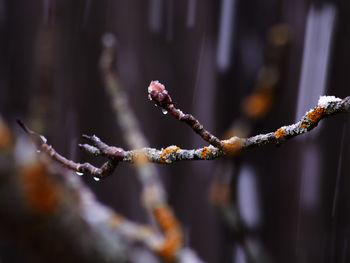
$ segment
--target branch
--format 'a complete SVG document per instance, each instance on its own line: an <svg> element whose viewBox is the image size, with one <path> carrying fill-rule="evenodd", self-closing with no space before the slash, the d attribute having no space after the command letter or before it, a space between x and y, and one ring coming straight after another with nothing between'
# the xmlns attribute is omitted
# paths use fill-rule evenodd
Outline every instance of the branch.
<svg viewBox="0 0 350 263"><path fill-rule="evenodd" d="M147 159L140 153L135 163L137 174L143 188L143 199L145 206L149 213L155 220L159 229L163 235L163 239L161 245L155 250L156 254L167 260L172 261L179 258L179 252L182 247L183 235L180 225L172 211L172 209L167 205L165 195L165 190L160 180L154 164L147 162ZM113 67L113 63L116 51L115 44L115 37L111 34L105 34L102 41L103 49L100 61L100 68L104 79L107 92L110 96L113 108L117 118L117 122L121 128L128 147L133 148L140 148L148 145L148 143L139 125L139 123L129 103L127 94L120 84L116 71ZM97 137L93 137L93 141L96 147L95 149L86 144L83 148L88 151L102 154L100 150L102 144L105 149L109 147L97 138ZM121 156L125 156L125 151L120 149Z"/></svg>
<svg viewBox="0 0 350 263"><path fill-rule="evenodd" d="M38 143L42 152L37 153L25 138L17 138L17 142L14 146L12 134L0 117L0 189L0 231L3 237L21 244L26 249L30 248L35 255L41 257L44 262L130 262L132 254L135 248L149 250L167 261L194 262L201 262L193 251L181 247L182 235L178 223L169 206L161 203L153 204L151 212L159 225L160 231L155 230L151 225L143 225L130 221L97 201L93 193L86 186L80 178L72 175L66 170L60 168L50 159L54 159L62 164L66 159L58 154L46 144L46 139L31 130L21 122L18 122L34 143ZM103 154L104 149L110 149L94 137L86 137L99 147L98 151ZM51 153L49 158L42 153ZM77 167L71 164L66 165L70 167Z"/></svg>
<svg viewBox="0 0 350 263"><path fill-rule="evenodd" d="M223 145L221 141L204 128L194 116L190 114L185 114L180 110L175 107L170 96L165 88L163 84L158 81L152 81L148 88L148 93L149 99L153 101L162 108L164 113L170 112L173 117L181 121L186 123L188 125L198 134L206 141L218 149L222 149Z"/></svg>
<svg viewBox="0 0 350 263"><path fill-rule="evenodd" d="M170 164L177 161L188 160L211 160L228 155L232 155L238 152L249 148L262 146L268 144L273 144L278 145L286 141L286 140L310 131L315 128L320 120L333 115L341 113L345 113L350 111L350 96L342 100L333 96L321 96L317 106L313 109L309 111L303 116L299 122L287 126L283 126L275 131L266 134L262 134L246 138L241 138L234 136L227 140L222 140L223 150L213 146L207 146L196 149L181 149L177 146L173 145L161 150L153 148L145 148L127 151L121 161L125 162L136 163L140 155L147 157L147 160L151 162L163 164ZM92 150L90 153L95 154Z"/></svg>
<svg viewBox="0 0 350 263"><path fill-rule="evenodd" d="M82 164L76 163L61 156L50 146L46 143L46 139L42 136L32 131L20 121L18 122L35 143L41 151L46 152L49 156L65 166L77 172L86 172L99 178L105 177L111 174L118 162L144 163L145 158L151 162L167 164L182 160L209 160L224 156L234 155L239 151L253 147L262 146L268 144L280 144L289 139L309 131L316 127L319 121L322 119L336 114L350 111L350 96L342 100L333 96L321 96L317 106L305 114L298 123L287 126L283 126L275 131L266 134L262 134L247 138L231 137L230 139L221 141L222 149L212 146L207 146L202 148L191 150L182 149L173 145L161 150L150 148L145 148L127 151L120 148L109 146L101 141L97 136L84 136L84 138L89 140L94 146L86 144L79 146L88 152L96 156L100 155L108 158L107 162L99 168L88 163ZM164 239L158 249L153 249L157 254L168 260L173 260L176 252L179 248L182 239L182 235L178 224L170 208L166 205L162 203L158 204L152 203L151 210L164 235ZM152 187L147 186L144 190L149 190L147 195L152 196ZM156 187L156 195L158 187Z"/></svg>
<svg viewBox="0 0 350 263"><path fill-rule="evenodd" d="M84 164L77 163L64 157L55 151L54 148L46 143L46 138L43 136L36 133L30 129L22 121L18 120L16 121L29 136L36 146L39 149L47 154L53 159L62 164L63 166L75 171L78 173L87 173L93 176L98 179L106 177L111 175L118 163L118 162L122 160L124 156L124 152L121 148L111 147L107 145L102 142L95 136L90 137L85 135L82 136L88 140L96 146L86 145L88 144L80 145L78 146L82 148L97 156L98 155L106 156L109 160L103 164L100 168L94 166L89 163L82 163Z"/></svg>
<svg viewBox="0 0 350 263"><path fill-rule="evenodd" d="M340 99L333 96L321 96L317 106L305 114L299 122L287 126L283 126L275 131L266 134L262 134L247 138L232 137L227 140L222 140L223 150L213 146L207 146L196 149L181 149L177 146L173 145L161 150L153 148L144 148L127 151L117 147L123 154L117 154L118 162L124 162L137 163L140 158L146 158L150 162L165 164L170 164L177 161L188 160L210 160L229 155L235 154L239 151L254 147L262 146L268 144L272 144L279 145L287 140L310 131L315 128L320 120L340 113L346 113L350 111L350 97ZM99 169L89 164L78 164L66 159L55 152L53 148L42 141L39 147L65 166L78 172L88 172L95 176L101 177ZM110 158L116 158L112 155L104 153L97 147L93 147L89 145L81 145L83 149L94 155L104 155ZM30 134L35 133L26 128ZM95 135L96 140L100 141ZM41 136L37 134L35 137ZM86 168L91 166L94 168Z"/></svg>
<svg viewBox="0 0 350 263"><path fill-rule="evenodd" d="M87 188L79 177L72 176L68 171L59 167L43 154L37 154L26 138L17 138L16 144L12 143L2 143L0 149L0 230L2 237L12 241L24 247L26 252L34 253L37 261L39 256L43 262L119 262L130 261L130 255L137 244L141 244L153 252L157 252L163 249L164 238L150 227L129 221L97 201L93 193ZM5 142L11 142L13 137L9 130L0 117L0 131L1 139ZM22 128L26 129L28 134L39 143L43 143L45 139L32 132L22 124Z"/></svg>

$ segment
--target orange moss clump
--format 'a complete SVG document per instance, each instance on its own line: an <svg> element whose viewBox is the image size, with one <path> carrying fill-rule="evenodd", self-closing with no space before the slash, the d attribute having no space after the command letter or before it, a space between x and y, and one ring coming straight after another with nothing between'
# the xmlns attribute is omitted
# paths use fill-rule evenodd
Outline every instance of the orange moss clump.
<svg viewBox="0 0 350 263"><path fill-rule="evenodd" d="M154 216L156 221L159 226L160 230L164 233L164 242L160 247L155 250L156 253L165 259L170 261L175 259L175 254L177 250L180 246L182 242L182 234L178 223L173 214L173 213L169 207L165 205L157 206L153 211Z"/></svg>
<svg viewBox="0 0 350 263"><path fill-rule="evenodd" d="M283 138L285 134L285 130L284 132L283 128L279 128L274 134L273 136L277 139Z"/></svg>
<svg viewBox="0 0 350 263"><path fill-rule="evenodd" d="M324 112L326 110L318 105L315 109L311 111L306 114L308 117L310 122L315 122L319 121L322 116L322 115Z"/></svg>
<svg viewBox="0 0 350 263"><path fill-rule="evenodd" d="M211 151L211 148L207 147L204 147L200 152L201 158L204 158L202 159L206 158L206 155L211 153L212 149Z"/></svg>
<svg viewBox="0 0 350 263"><path fill-rule="evenodd" d="M232 139L230 140L225 140L221 141L223 146L223 150L226 154L233 155L237 154L241 148L241 143L239 139L232 140Z"/></svg>
<svg viewBox="0 0 350 263"><path fill-rule="evenodd" d="M168 147L164 149L163 149L160 155L160 158L161 162L165 162L166 160L166 156L167 154L171 154L172 152L176 152L181 148L177 147L179 146L173 145Z"/></svg>
<svg viewBox="0 0 350 263"><path fill-rule="evenodd" d="M58 187L52 180L49 176L49 171L44 163L37 162L28 165L22 168L19 172L19 176L23 194L25 199L30 207L36 212L45 215L52 214L58 209L60 201L60 195Z"/></svg>

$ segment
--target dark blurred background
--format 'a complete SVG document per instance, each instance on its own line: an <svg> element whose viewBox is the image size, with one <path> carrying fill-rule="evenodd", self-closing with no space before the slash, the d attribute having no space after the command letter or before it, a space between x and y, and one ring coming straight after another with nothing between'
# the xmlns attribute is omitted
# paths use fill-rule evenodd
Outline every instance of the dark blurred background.
<svg viewBox="0 0 350 263"><path fill-rule="evenodd" d="M0 113L13 125L17 117L23 119L35 130L45 135L58 152L75 160L98 162L76 149L82 134L95 134L111 145L125 146L100 74L98 63L101 52L101 37L108 32L115 34L117 41L116 65L121 84L129 95L131 104L152 147L160 148L175 144L182 148L202 147L205 143L189 128L164 114L147 99L147 86L151 80L158 80L165 84L177 106L185 112L194 114L207 129L222 138L236 134L250 135L274 131L281 126L295 122L307 111L316 105L320 95L349 96L350 42L350 0L331 1L275 0L258 1L222 0L218 1L200 0L46 0L36 1L14 0L0 0ZM168 166L157 166L168 193L168 199L185 231L185 244L194 249L204 262L248 262L247 249L270 262L350 262L350 217L349 202L350 140L349 115L340 115L323 121L310 133L287 142L280 147L270 146L249 150L232 160L181 162ZM140 203L140 185L130 164L119 165L114 176L98 182L85 178L100 200L134 221L147 222L146 214ZM0 237L0 262L20 262L11 246ZM223 204L235 216L240 218L244 227L233 227L222 208ZM228 192L228 198L217 202L214 191ZM223 186L215 190L213 185Z"/></svg>

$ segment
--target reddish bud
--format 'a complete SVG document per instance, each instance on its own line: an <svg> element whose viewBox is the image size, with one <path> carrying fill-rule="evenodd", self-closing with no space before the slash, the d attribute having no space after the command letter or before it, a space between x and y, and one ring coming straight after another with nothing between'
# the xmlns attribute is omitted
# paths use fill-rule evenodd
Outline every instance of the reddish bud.
<svg viewBox="0 0 350 263"><path fill-rule="evenodd" d="M151 81L151 82L148 88L148 93L149 99L154 101L157 105L163 108L165 108L169 105L172 104L172 100L168 93L168 92L165 88L165 86L158 81Z"/></svg>

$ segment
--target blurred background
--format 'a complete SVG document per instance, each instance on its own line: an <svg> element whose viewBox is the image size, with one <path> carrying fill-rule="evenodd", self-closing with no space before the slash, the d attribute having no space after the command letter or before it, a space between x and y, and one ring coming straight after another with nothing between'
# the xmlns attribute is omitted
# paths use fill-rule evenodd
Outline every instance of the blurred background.
<svg viewBox="0 0 350 263"><path fill-rule="evenodd" d="M151 146L158 148L174 145L189 149L206 145L192 130L169 116L165 115L147 99L147 88L150 80L158 80L165 84L176 106L187 113L191 113L210 131L222 139L234 135L247 136L274 131L281 126L297 122L306 111L315 106L320 95L349 96L350 40L350 1L257 0L144 0L46 0L36 1L14 0L0 0L0 112L9 123L14 124L16 118L23 119L33 129L45 135L58 152L77 161L101 162L79 151L77 145L82 142L81 134L95 134L110 145L125 147L124 142L101 77L98 63L101 52L101 39L106 32L113 33L117 39L116 67L121 84L130 97L130 103ZM185 231L185 244L193 249L204 262L350 262L350 193L347 188L350 183L350 142L349 115L340 115L323 121L310 133L289 141L279 147L269 146L248 150L233 159L185 162L157 166L168 194L168 199ZM84 178L97 195L98 199L133 221L145 223L148 219L140 201L141 187L130 164L121 164L113 176L98 182L89 177ZM0 238L0 262L24 262L8 242Z"/></svg>

